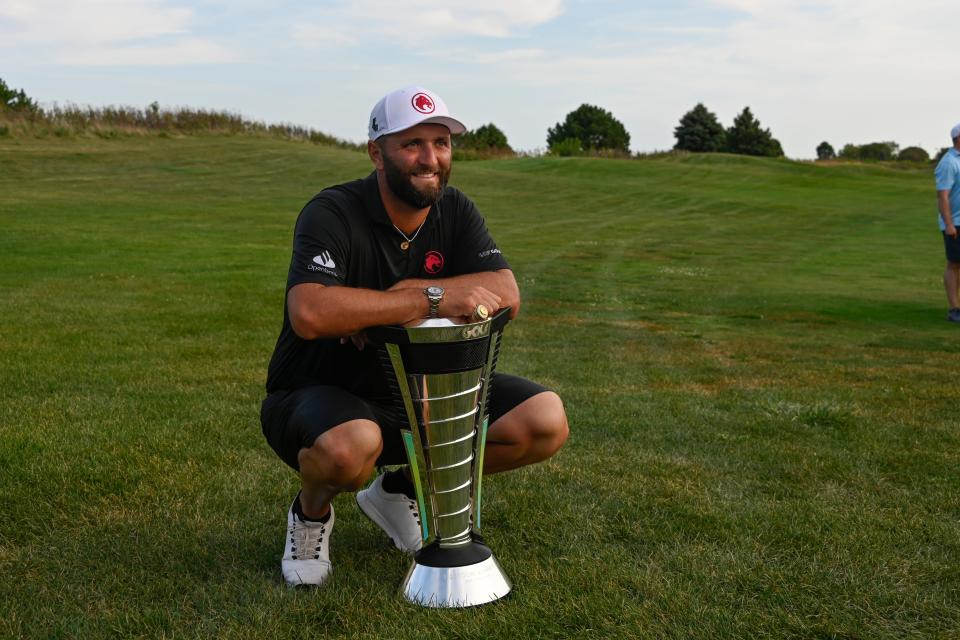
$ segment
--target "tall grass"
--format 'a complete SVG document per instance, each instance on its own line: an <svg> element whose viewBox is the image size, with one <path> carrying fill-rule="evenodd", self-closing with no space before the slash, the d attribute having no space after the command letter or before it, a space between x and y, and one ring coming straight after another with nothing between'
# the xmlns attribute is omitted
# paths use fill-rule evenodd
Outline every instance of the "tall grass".
<svg viewBox="0 0 960 640"><path fill-rule="evenodd" d="M186 135L208 134L221 135L253 135L308 142L348 149L361 150L363 145L341 139L309 127L287 123L271 124L245 118L241 114L225 110L213 110L184 107L164 108L155 102L144 108L111 105L98 107L55 103L50 107L19 111L0 109L0 130L4 136L19 137L45 137L52 134L58 137L82 136L113 137L120 135L143 135L147 134Z"/></svg>

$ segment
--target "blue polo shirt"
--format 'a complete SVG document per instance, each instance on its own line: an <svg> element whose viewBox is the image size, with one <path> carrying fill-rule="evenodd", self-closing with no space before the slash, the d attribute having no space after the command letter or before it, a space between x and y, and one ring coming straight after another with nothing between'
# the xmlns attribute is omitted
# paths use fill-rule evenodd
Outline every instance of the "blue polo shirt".
<svg viewBox="0 0 960 640"><path fill-rule="evenodd" d="M949 199L953 222L956 226L960 228L960 153L955 148L951 148L942 158L935 169L936 185L936 191L949 190ZM945 224L938 210L938 220L941 231L945 231Z"/></svg>

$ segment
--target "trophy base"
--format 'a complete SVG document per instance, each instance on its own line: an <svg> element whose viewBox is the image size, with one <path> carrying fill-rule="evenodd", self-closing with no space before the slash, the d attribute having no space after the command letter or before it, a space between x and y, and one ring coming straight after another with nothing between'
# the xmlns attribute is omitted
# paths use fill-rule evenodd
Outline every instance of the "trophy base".
<svg viewBox="0 0 960 640"><path fill-rule="evenodd" d="M507 595L513 587L488 547L478 542L472 542L465 548L443 549L433 544L419 552L402 585L402 591L408 601L425 607L436 608L462 608L476 606L495 601ZM450 566L464 556L476 562L456 566Z"/></svg>

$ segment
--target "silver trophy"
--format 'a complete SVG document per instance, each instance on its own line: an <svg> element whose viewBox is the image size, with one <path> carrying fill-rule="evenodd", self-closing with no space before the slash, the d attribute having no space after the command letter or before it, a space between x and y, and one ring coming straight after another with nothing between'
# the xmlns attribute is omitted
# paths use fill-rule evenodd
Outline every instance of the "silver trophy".
<svg viewBox="0 0 960 640"><path fill-rule="evenodd" d="M384 346L381 352L398 408L401 404L409 427L401 432L416 493L421 523L423 545L401 585L407 600L426 607L455 608L481 605L506 596L512 585L492 553L479 536L483 458L488 421L487 398L509 309L505 309L492 318L468 324L456 324L446 319L428 320L416 327L378 327L368 331L369 339Z"/></svg>

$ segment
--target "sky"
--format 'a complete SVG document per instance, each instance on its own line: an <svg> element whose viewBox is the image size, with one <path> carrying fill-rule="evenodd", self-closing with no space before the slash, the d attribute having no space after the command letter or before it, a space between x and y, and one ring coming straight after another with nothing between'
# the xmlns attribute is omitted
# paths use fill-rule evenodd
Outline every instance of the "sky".
<svg viewBox="0 0 960 640"><path fill-rule="evenodd" d="M491 122L503 130L514 149L544 149L548 129L584 102L607 109L627 127L633 152L671 149L678 119L700 101L727 127L745 106L780 140L788 158L811 158L822 140L835 146L893 140L903 147L917 145L932 153L950 144L949 129L960 120L959 84L952 77L960 10L957 0L655 0L651 1L599 0L316 0L309 2L270 0L0 0L0 78L43 104L181 106L238 112L249 119L305 125L350 141L365 141L368 112L386 92L408 85L426 86L440 95L455 116L472 129Z"/></svg>

